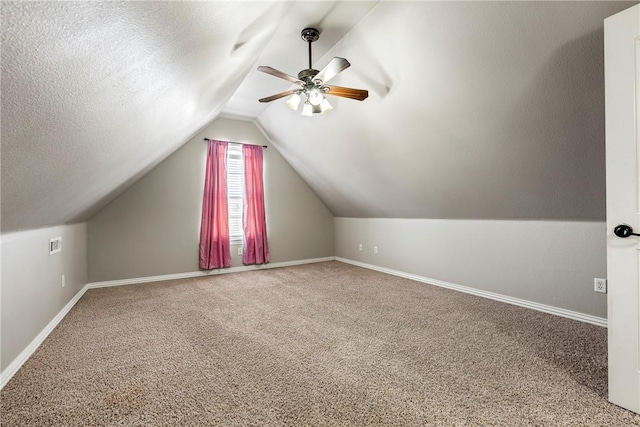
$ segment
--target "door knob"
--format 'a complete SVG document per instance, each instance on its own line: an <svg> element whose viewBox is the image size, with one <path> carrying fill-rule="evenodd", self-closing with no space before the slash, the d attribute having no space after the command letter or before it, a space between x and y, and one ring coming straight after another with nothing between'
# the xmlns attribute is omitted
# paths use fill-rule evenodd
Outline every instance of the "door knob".
<svg viewBox="0 0 640 427"><path fill-rule="evenodd" d="M632 235L639 236L640 236L640 234L636 233L633 233L633 229L629 226L624 224L623 224L616 226L614 229L614 234L619 237L624 238L626 238Z"/></svg>

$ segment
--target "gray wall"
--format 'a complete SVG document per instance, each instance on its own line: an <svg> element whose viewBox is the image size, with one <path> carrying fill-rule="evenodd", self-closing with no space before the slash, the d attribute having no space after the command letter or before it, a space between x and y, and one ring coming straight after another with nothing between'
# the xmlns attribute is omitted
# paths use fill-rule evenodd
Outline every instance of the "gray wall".
<svg viewBox="0 0 640 427"><path fill-rule="evenodd" d="M370 90L364 103L331 96L335 111L309 120L298 119L279 101L273 102L258 118L287 160L312 187L336 217L513 220L605 221L605 180L603 19L634 4L630 2L510 2L388 1L380 3L317 62L320 68L334 56L348 58L351 64L332 84Z"/></svg>
<svg viewBox="0 0 640 427"><path fill-rule="evenodd" d="M87 282L86 223L5 234L1 235L1 369L4 370L31 342ZM62 251L51 256L48 250L49 238L62 236ZM65 274L65 288L61 287L61 277Z"/></svg>
<svg viewBox="0 0 640 427"><path fill-rule="evenodd" d="M93 282L197 271L200 222L207 143L203 142L203 137L238 142L246 142L270 146L264 151L265 197L268 238L272 263L329 256L333 256L333 216L310 188L287 163L254 124L240 120L218 118L88 221L89 280ZM242 266L241 256L237 255L237 246L232 246L233 266Z"/></svg>
<svg viewBox="0 0 640 427"><path fill-rule="evenodd" d="M335 255L341 257L417 275L600 317L607 318L606 295L593 292L593 277L606 278L606 226L604 222L474 220L392 219L335 218ZM378 254L373 253L373 245L378 245ZM358 250L358 243L363 243L363 251Z"/></svg>

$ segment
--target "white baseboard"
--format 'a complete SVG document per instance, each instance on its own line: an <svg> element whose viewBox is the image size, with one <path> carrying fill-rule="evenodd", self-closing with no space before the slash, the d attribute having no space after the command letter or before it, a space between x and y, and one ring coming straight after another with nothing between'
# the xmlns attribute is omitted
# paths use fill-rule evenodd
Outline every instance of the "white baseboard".
<svg viewBox="0 0 640 427"><path fill-rule="evenodd" d="M86 284L62 309L47 325L31 342L9 365L5 370L0 373L0 390L2 389L44 341L84 294L88 288Z"/></svg>
<svg viewBox="0 0 640 427"><path fill-rule="evenodd" d="M255 265L234 267L205 271L200 271L172 274L117 280L88 283L87 285L88 289L116 286L136 284L189 278L210 276L215 275L276 268L298 265L323 262L336 260L334 256L327 257L280 262L259 265Z"/></svg>
<svg viewBox="0 0 640 427"><path fill-rule="evenodd" d="M607 319L547 305L490 292L465 286L459 285L444 281L425 277L400 271L339 257L334 258L338 261L373 270L417 281L470 294L494 300L543 312L603 327L607 327Z"/></svg>

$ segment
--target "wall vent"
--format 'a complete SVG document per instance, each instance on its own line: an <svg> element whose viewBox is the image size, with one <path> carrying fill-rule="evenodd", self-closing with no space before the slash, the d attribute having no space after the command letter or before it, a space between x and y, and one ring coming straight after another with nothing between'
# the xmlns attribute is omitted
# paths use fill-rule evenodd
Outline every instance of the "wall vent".
<svg viewBox="0 0 640 427"><path fill-rule="evenodd" d="M49 254L51 255L60 252L62 249L62 238L61 236L59 237L51 238L49 241Z"/></svg>

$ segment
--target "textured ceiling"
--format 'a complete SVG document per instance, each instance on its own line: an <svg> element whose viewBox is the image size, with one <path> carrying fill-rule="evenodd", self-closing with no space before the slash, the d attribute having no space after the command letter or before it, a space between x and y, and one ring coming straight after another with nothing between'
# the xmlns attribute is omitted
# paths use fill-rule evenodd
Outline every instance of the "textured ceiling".
<svg viewBox="0 0 640 427"><path fill-rule="evenodd" d="M286 10L286 4L261 2L12 2L2 1L2 232L32 228L87 219L123 189L180 146L195 132L214 118L245 77L273 33Z"/></svg>
<svg viewBox="0 0 640 427"><path fill-rule="evenodd" d="M453 218L604 218L604 129L602 39L602 19L637 2L535 3L511 2L343 2L2 2L1 169L2 233L85 220L178 147L221 112L257 118L282 153L337 216ZM283 99L264 107L256 99L287 89L288 83L255 71L256 65L269 65L293 75L306 66L306 49L298 34L306 25L317 25L322 31L321 40L314 45L314 66L320 70L334 55L348 58L353 65L331 83L370 90L370 98L363 102L332 98L335 110L321 117L305 118L286 109Z"/></svg>
<svg viewBox="0 0 640 427"><path fill-rule="evenodd" d="M214 117L231 94L266 41L267 34L259 34L237 51L233 49L244 27L267 8L268 4L99 2L2 2L2 231L8 231L85 219L117 192L183 143L187 137Z"/></svg>
<svg viewBox="0 0 640 427"><path fill-rule="evenodd" d="M327 33L318 45L318 54L325 52L374 6L374 2L14 2L2 1L2 168L1 172L2 228L4 232L86 220L217 116L241 84L245 81L225 112L256 117L262 110L257 101L256 87L267 92L279 91L282 83L275 79L262 80L251 71L259 60L295 64L298 69L305 63L306 49L298 34L305 25L316 25Z"/></svg>

